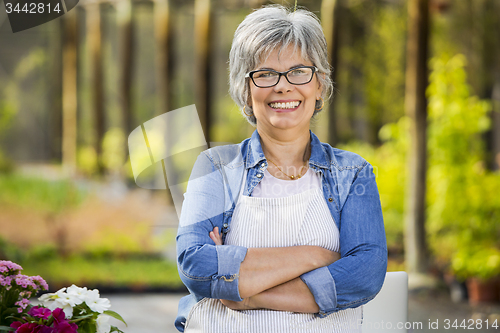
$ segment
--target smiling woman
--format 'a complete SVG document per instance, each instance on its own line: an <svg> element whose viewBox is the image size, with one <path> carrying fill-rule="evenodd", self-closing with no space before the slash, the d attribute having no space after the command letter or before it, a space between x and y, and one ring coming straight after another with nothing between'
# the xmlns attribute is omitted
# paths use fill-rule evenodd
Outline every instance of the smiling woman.
<svg viewBox="0 0 500 333"><path fill-rule="evenodd" d="M201 153L193 169L182 208L177 238L179 276L192 293L181 300L176 325L181 332L361 332L362 306L378 293L384 280L387 262L387 251L383 221L378 192L371 165L354 153L340 150L320 141L309 129L311 118L321 110L332 89L325 39L318 18L306 10L291 11L281 6L268 6L255 11L246 17L235 32L230 55L230 93L250 123L257 128L251 137L236 145L216 147Z"/></svg>

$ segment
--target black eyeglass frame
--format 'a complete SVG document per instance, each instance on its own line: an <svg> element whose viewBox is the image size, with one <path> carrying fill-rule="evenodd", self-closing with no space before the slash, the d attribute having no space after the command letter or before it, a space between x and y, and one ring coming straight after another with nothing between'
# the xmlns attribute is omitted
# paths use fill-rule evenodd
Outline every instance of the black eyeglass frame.
<svg viewBox="0 0 500 333"><path fill-rule="evenodd" d="M269 69L264 69L256 70L248 72L245 76L245 78L250 78L256 87L263 88L273 87L274 86L278 84L281 78L281 76L284 76L289 83L293 85L302 85L307 84L312 81L313 78L315 73L319 71L317 67L313 66L299 66L292 68L284 72L280 72L275 70ZM273 72L279 75L277 80L275 84L268 86L260 86L256 84L254 80L253 75L259 72ZM300 69L301 68L308 68L312 69L312 73L311 77L307 82L301 83L292 83L288 78L288 73L294 70Z"/></svg>

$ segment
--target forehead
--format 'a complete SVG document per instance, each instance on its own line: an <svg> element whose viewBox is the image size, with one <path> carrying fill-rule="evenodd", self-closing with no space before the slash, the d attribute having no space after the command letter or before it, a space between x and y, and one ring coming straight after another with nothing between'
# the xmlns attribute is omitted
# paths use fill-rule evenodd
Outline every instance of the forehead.
<svg viewBox="0 0 500 333"><path fill-rule="evenodd" d="M299 65L313 65L311 61L306 56L299 47L294 47L292 44L287 46L283 46L272 50L262 57L262 61L258 64L257 69L262 68L270 68L278 70L286 70L292 67Z"/></svg>

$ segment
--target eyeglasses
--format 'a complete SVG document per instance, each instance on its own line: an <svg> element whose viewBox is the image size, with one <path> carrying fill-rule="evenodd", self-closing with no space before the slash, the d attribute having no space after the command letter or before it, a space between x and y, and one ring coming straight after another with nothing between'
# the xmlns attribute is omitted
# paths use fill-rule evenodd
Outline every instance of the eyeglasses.
<svg viewBox="0 0 500 333"><path fill-rule="evenodd" d="M277 85L281 77L284 76L290 84L297 85L301 85L309 83L312 80L314 73L319 70L314 66L299 66L301 67L296 67L284 72L280 72L273 70L264 69L260 70L251 71L245 75L245 79L246 78L250 77L255 85L256 86L261 88L265 88L270 87Z"/></svg>

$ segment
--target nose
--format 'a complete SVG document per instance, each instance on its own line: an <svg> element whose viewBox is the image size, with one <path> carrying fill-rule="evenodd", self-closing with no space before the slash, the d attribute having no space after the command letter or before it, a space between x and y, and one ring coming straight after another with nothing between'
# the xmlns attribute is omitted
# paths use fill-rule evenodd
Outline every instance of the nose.
<svg viewBox="0 0 500 333"><path fill-rule="evenodd" d="M274 88L275 92L279 92L283 93L284 92L288 92L293 90L293 86L291 83L290 84L285 76L286 75L280 75L278 82L273 88Z"/></svg>

